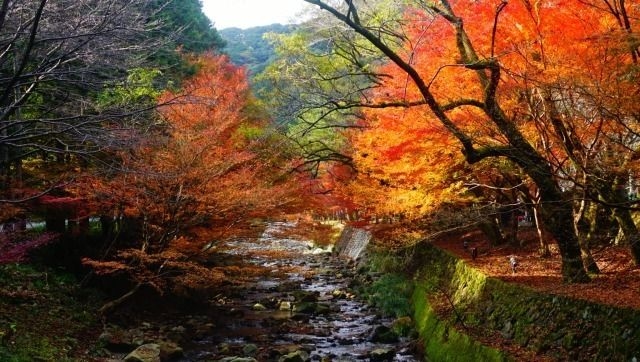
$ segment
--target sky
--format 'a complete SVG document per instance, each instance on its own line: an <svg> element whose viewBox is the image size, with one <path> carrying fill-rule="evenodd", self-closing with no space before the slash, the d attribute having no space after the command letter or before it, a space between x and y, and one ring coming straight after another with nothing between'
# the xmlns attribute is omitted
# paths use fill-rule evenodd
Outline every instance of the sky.
<svg viewBox="0 0 640 362"><path fill-rule="evenodd" d="M287 24L296 22L296 16L304 7L307 3L302 0L202 0L203 7L203 11L211 20L214 24L215 28L219 30L230 27L246 28L277 23Z"/></svg>

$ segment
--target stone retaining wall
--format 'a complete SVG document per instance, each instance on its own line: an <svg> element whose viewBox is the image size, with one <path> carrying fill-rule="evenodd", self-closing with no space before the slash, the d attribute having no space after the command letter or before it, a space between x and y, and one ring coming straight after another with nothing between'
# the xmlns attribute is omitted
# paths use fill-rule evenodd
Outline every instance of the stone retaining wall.
<svg viewBox="0 0 640 362"><path fill-rule="evenodd" d="M449 350L451 354L481 353L481 348L463 346L472 346L476 343L460 335L447 325L447 321L438 321L427 301L429 294L445 291L449 296L459 315L463 316L465 325L482 328L501 333L502 337L533 351L550 355L560 360L580 361L584 360L633 361L640 359L640 311L603 305L591 302L537 292L528 288L488 277L447 252L427 244L420 247L413 261L419 266L414 276L416 286L413 297L416 321L425 343L429 359L440 360L465 360L461 359L443 359L434 353ZM484 360L501 360L505 358L493 351L483 352Z"/></svg>

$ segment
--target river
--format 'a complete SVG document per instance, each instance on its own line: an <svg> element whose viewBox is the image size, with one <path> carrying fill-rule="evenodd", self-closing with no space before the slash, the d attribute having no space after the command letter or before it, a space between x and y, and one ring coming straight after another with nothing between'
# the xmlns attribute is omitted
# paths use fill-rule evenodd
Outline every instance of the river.
<svg viewBox="0 0 640 362"><path fill-rule="evenodd" d="M239 362L258 361L419 361L411 352L411 341L402 338L395 340L386 333L393 320L384 316L350 293L348 286L354 271L351 265L323 250L314 247L310 242L283 237L282 231L293 224L278 222L269 225L260 238L236 240L228 243L225 249L230 258L239 259L256 266L268 268L269 272L251 278L244 287L220 297L215 307L217 316L212 333L192 343L183 361L235 361Z"/></svg>

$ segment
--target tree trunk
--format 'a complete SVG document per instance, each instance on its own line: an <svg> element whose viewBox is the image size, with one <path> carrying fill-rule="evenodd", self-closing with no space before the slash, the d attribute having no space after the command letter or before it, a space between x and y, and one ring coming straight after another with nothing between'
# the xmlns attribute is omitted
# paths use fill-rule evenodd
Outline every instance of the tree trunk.
<svg viewBox="0 0 640 362"><path fill-rule="evenodd" d="M640 265L640 233L631 216L630 212L626 209L616 208L618 209L614 209L614 216L619 225L621 230L625 236L624 239L630 251L631 256L635 265Z"/></svg>
<svg viewBox="0 0 640 362"><path fill-rule="evenodd" d="M613 210L613 216L620 228L619 232L624 236L622 239L629 249L633 261L636 266L640 265L640 233L633 219L629 210L623 207L615 207ZM615 177L612 183L606 184L602 182L595 182L599 196L605 201L611 204L618 205L628 205L629 201L623 185L625 178L619 177Z"/></svg>
<svg viewBox="0 0 640 362"><path fill-rule="evenodd" d="M534 182L538 188L540 214L544 222L545 229L553 236L558 246L562 261L562 275L565 282L574 283L588 282L590 279L583 265L578 238L574 230L573 211L573 204L571 199L566 198L556 180L553 172L546 161L523 137L514 130L511 139L512 149L508 156L512 161L519 165L522 169Z"/></svg>
<svg viewBox="0 0 640 362"><path fill-rule="evenodd" d="M491 215L479 223L478 225L480 229L489 241L491 247L502 244L505 242L499 226L497 218Z"/></svg>
<svg viewBox="0 0 640 362"><path fill-rule="evenodd" d="M65 216L58 212L47 210L45 217L46 230L52 232L63 234L66 232L66 221Z"/></svg>
<svg viewBox="0 0 640 362"><path fill-rule="evenodd" d="M571 200L565 198L551 171L546 165L543 160L537 160L541 163L521 163L521 166L534 181L538 187L540 209L546 230L553 236L557 243L562 260L562 271L563 279L567 282L588 282L590 279L582 263L581 253L577 236L574 229L573 212L573 205ZM528 160L535 161L535 155Z"/></svg>
<svg viewBox="0 0 640 362"><path fill-rule="evenodd" d="M587 241L581 236L579 236L579 241L581 250L581 254L584 267L589 273L596 274L600 274L601 272L595 260L592 255L590 250L590 246Z"/></svg>
<svg viewBox="0 0 640 362"><path fill-rule="evenodd" d="M549 246L549 245L544 236L542 225L540 217L540 207L537 199L533 206L533 212L534 220L538 237L540 244L539 255L543 258L547 258L551 256L551 252Z"/></svg>
<svg viewBox="0 0 640 362"><path fill-rule="evenodd" d="M589 240L587 236L590 226L586 218L587 202L584 197L581 202L579 210L576 213L574 220L574 226L576 234L578 237L584 267L589 273L600 274L600 270L595 261L591 253L590 248Z"/></svg>
<svg viewBox="0 0 640 362"><path fill-rule="evenodd" d="M516 213L513 206L509 205L500 208L500 224L503 237L503 240L513 247L519 246L518 239L518 221ZM513 200L507 200L512 204L513 204Z"/></svg>
<svg viewBox="0 0 640 362"><path fill-rule="evenodd" d="M573 226L573 212L570 202L557 200L558 201L543 203L542 207L542 211L547 229L553 235L557 242L562 258L562 274L565 281L570 282L585 282L590 280L585 270L583 265L579 243L575 234Z"/></svg>

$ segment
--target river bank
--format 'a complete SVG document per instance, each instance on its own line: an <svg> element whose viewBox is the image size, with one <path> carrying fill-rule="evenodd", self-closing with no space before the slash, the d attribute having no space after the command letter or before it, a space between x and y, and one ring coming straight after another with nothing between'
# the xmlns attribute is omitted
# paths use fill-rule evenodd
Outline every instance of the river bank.
<svg viewBox="0 0 640 362"><path fill-rule="evenodd" d="M532 288L512 280L527 280L526 269L521 270L513 277L510 272L508 281L484 274L482 270L475 268L482 261L469 257L463 258L446 250L448 245L462 245L462 235L448 235L446 240L424 241L394 253L371 244L367 249L369 260L365 263L384 275L395 274L397 281L412 285L412 312L428 360L447 361L503 361L508 360L525 361L555 361L600 360L632 361L640 358L640 310L621 306L609 305ZM481 257L498 262L506 268L508 257L500 258L500 249L491 252L492 260L487 250Z"/></svg>
<svg viewBox="0 0 640 362"><path fill-rule="evenodd" d="M277 222L268 225L259 237L239 238L217 246L210 256L209 263L212 268L225 268L228 280L218 287L215 294L172 307L161 297L148 288L138 291L125 306L106 318L100 318L96 310L106 300L104 295L79 288L72 278L62 283L49 272L32 270L24 273L33 283L18 280L12 268L5 266L6 281L13 278L17 285L27 285L27 289L16 294L9 304L3 300L1 360L6 361L238 361L355 361L417 361L422 359L415 352L415 342L407 336L411 333L406 321L383 313L355 295L351 289L356 273L355 264L332 253L330 247L321 248L308 241L286 236L293 223ZM7 292L12 286L3 284L0 289ZM29 310L39 312L30 316ZM40 324L52 326L41 329Z"/></svg>
<svg viewBox="0 0 640 362"><path fill-rule="evenodd" d="M463 259L429 243L420 243L396 253L369 243L371 233L362 229L345 228L333 251L331 246L318 247L309 241L287 235L292 223L271 223L258 237L238 238L218 247L211 257L211 267L225 267L228 279L215 293L171 309L160 296L142 290L130 305L107 319L98 318L97 309L106 298L94 290L80 289L71 275L52 269L38 269L25 265L6 265L1 267L0 361L99 361L138 360L131 354L135 349L156 357L152 361L353 361L419 361L424 351L427 360L446 361L507 361L634 360L640 353L640 314L637 310L617 307L536 291L525 286L487 276Z"/></svg>

